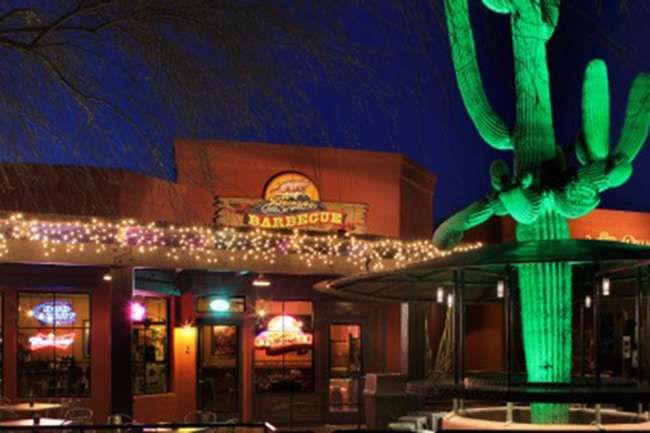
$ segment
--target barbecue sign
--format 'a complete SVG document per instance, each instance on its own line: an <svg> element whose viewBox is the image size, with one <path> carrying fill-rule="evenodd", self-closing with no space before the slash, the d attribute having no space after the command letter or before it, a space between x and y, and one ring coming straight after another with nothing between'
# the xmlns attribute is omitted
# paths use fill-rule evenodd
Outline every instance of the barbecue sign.
<svg viewBox="0 0 650 433"><path fill-rule="evenodd" d="M364 233L366 229L366 205L360 204L334 203L321 201L319 192L314 182L305 176L299 173L290 172L277 175L269 181L264 191L263 199L231 198L214 197L214 224L220 226L250 227L265 229L300 229L322 231L345 231L355 233Z"/></svg>

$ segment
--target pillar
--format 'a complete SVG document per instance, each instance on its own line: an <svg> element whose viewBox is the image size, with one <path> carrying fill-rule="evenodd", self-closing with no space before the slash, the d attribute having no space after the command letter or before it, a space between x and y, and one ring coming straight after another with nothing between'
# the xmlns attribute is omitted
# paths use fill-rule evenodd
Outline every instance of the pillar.
<svg viewBox="0 0 650 433"><path fill-rule="evenodd" d="M133 416L133 409L132 375L131 360L132 338L132 325L129 310L133 294L135 273L132 267L113 267L110 271L111 280L110 289L110 353L111 360L110 369L110 413L118 413Z"/></svg>

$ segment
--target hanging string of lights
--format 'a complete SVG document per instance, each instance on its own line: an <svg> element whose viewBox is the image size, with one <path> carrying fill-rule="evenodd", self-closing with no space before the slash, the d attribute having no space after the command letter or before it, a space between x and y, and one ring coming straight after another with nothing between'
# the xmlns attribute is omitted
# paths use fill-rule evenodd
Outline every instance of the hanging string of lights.
<svg viewBox="0 0 650 433"><path fill-rule="evenodd" d="M210 265L227 264L236 260L251 260L262 261L272 265L278 256L295 255L308 268L316 264L332 265L335 259L343 259L360 270L380 271L386 268L385 261L390 261L392 269L450 254L475 248L481 244L471 244L460 246L450 251L437 250L429 240L405 241L387 238L372 238L346 233L320 234L300 231L282 232L261 229L245 230L194 225L186 226L152 222L140 223L133 219L109 220L94 218L83 220L49 219L31 217L16 213L0 219L0 256L9 253L8 241L15 240L33 241L41 244L44 258L56 253L102 253L115 246L128 247L137 254L163 253L170 259L177 260L190 258ZM224 263L224 252L228 258Z"/></svg>

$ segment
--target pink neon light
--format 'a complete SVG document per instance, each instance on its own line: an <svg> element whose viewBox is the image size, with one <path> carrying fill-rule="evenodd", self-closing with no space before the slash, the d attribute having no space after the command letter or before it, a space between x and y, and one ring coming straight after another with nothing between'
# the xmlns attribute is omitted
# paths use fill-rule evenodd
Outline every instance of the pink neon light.
<svg viewBox="0 0 650 433"><path fill-rule="evenodd" d="M75 338L75 334L71 333L57 336L51 333L47 335L40 333L29 338L30 348L32 351L39 350L45 348L66 349L74 343Z"/></svg>
<svg viewBox="0 0 650 433"><path fill-rule="evenodd" d="M132 321L134 321L138 322L144 320L146 314L146 310L144 306L141 304L136 302L132 302L130 308L130 314Z"/></svg>

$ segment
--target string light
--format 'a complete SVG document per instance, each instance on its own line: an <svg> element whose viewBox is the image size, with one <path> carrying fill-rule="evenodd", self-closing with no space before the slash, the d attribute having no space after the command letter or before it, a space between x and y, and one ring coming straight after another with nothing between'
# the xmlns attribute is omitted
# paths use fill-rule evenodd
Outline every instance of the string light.
<svg viewBox="0 0 650 433"><path fill-rule="evenodd" d="M260 229L244 230L195 225L183 226L152 222L140 223L133 219L111 220L92 218L85 220L55 220L31 218L17 212L0 221L0 257L9 253L9 241L28 241L40 243L43 257L61 253L70 254L76 253L95 254L107 253L118 247L128 249L136 255L162 254L173 261L190 260L200 265L211 266L221 264L231 267L233 262L241 264L273 265L280 256L295 256L307 269L318 265L333 266L336 260L341 260L361 271L380 271L399 268L412 264L481 247L480 243L463 245L449 251L438 250L429 239L408 241L390 238L372 238L350 234L329 233L317 234L300 231L284 232Z"/></svg>

